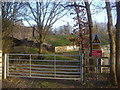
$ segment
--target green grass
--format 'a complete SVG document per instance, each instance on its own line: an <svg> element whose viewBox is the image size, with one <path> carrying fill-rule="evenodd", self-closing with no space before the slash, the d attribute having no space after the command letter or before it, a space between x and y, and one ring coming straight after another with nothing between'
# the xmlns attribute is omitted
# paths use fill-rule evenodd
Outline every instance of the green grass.
<svg viewBox="0 0 120 90"><path fill-rule="evenodd" d="M72 42L68 40L70 39L68 38L75 37L77 36L73 35L49 35L48 37L47 35L45 42L54 46L63 46L72 45Z"/></svg>
<svg viewBox="0 0 120 90"><path fill-rule="evenodd" d="M71 51L69 52L59 52L56 54L60 54L69 55L79 55L79 51Z"/></svg>
<svg viewBox="0 0 120 90"><path fill-rule="evenodd" d="M108 36L102 36L101 34L101 45L105 45L109 44L109 41Z"/></svg>
<svg viewBox="0 0 120 90"><path fill-rule="evenodd" d="M110 44L110 43L106 41L102 41L101 45L106 45Z"/></svg>
<svg viewBox="0 0 120 90"><path fill-rule="evenodd" d="M63 46L72 45L72 42L68 40L70 39L68 38L74 37L78 37L75 35L48 35L46 38L45 42L54 46ZM101 35L101 43L102 45L106 45L109 44L108 36L105 36Z"/></svg>
<svg viewBox="0 0 120 90"><path fill-rule="evenodd" d="M38 48L34 48L28 47L27 52L33 54L39 53L39 49Z"/></svg>
<svg viewBox="0 0 120 90"><path fill-rule="evenodd" d="M75 57L77 56L57 56L56 54L48 52L47 52L43 54L48 54L48 56L43 56L38 58L42 58L44 60L55 60L53 59L58 60L76 60L80 57L79 56ZM51 63L43 61L42 61L40 62L34 62L34 64L44 64L49 65ZM66 55L73 55L71 54L64 54ZM59 54L62 55L63 55L63 54ZM50 55L50 56L49 57L49 55ZM56 55L56 56L55 57L55 55Z"/></svg>
<svg viewBox="0 0 120 90"><path fill-rule="evenodd" d="M58 60L71 60L75 59L75 58L63 56L56 56L55 58ZM79 51L75 51L71 52L61 53L55 53L59 55L79 55L78 52ZM49 56L45 57L45 59L52 60L54 59L54 56ZM54 53L50 52L46 52L44 54L54 55L56 54Z"/></svg>
<svg viewBox="0 0 120 90"><path fill-rule="evenodd" d="M72 56L55 56L56 54L51 52L45 51L44 52L43 54L49 55L47 56L41 56L43 57L37 56L32 56L32 59L37 59L41 60L39 59L48 60L55 60L53 59L60 60L77 60L79 57L74 56L76 57ZM26 47L18 46L20 47L15 47L15 48L17 51L18 52L19 52L23 53L23 52L23 48L25 52L24 53L29 54L38 54L39 50L40 49L30 47ZM78 56L78 52L76 51L72 52L60 53L56 53L59 55L76 55L77 54ZM42 61L44 62L34 62L34 64L48 64L50 63L46 62ZM28 57L24 56L26 57L20 56L18 57L21 59L28 58L30 57ZM19 58L17 57L10 57L13 58ZM20 51L18 51L18 50L19 50ZM17 63L17 62L16 61L16 63Z"/></svg>
<svg viewBox="0 0 120 90"><path fill-rule="evenodd" d="M56 85L56 83L48 82L44 82L46 81L42 82L41 83L42 87L45 88L55 87Z"/></svg>
<svg viewBox="0 0 120 90"><path fill-rule="evenodd" d="M37 48L30 47L24 46L17 46L13 48L12 53L20 53L33 54L38 54L39 53L39 49Z"/></svg>
<svg viewBox="0 0 120 90"><path fill-rule="evenodd" d="M77 35L48 35L45 40L45 43L51 44L53 46L65 46L72 45L72 43L73 42L69 41L69 38L73 37L77 37ZM101 35L101 43L102 45L106 45L109 44L108 36ZM37 36L36 38L38 38Z"/></svg>
<svg viewBox="0 0 120 90"><path fill-rule="evenodd" d="M68 38L74 37L78 37L74 35L48 35L46 38L45 42L52 45L53 46L63 46L72 45L72 42L68 40L70 39ZM24 46L16 46L18 47L14 47L13 53L21 53L34 54L38 54L39 53L39 49L37 48L30 47ZM102 36L101 34L101 45L105 45L109 44L108 37L106 36ZM72 55L79 55L79 51L70 51L72 52L57 53L57 54ZM51 52L44 51L43 54L55 54L53 53L49 53ZM48 56L48 58L52 59L54 57ZM38 38L37 36L36 38ZM59 57L58 58L59 60Z"/></svg>
<svg viewBox="0 0 120 90"><path fill-rule="evenodd" d="M20 47L14 47L14 52L18 52L23 53L23 51L24 49L25 52L24 53L31 54L38 54L39 50L38 48L26 47L18 46ZM54 58L55 53L50 52L46 51L44 51L43 54L53 55L51 56L45 56L44 59L49 60L53 60ZM74 58L63 56L56 56L55 58L58 60L70 60ZM65 55L76 55L77 54L78 56L79 52L77 51L73 51L73 52L59 53L56 54Z"/></svg>

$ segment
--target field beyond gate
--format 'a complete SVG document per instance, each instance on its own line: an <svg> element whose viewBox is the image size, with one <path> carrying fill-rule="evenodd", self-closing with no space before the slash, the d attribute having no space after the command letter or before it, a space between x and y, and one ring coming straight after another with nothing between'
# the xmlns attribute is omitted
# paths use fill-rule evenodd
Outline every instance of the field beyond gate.
<svg viewBox="0 0 120 90"><path fill-rule="evenodd" d="M40 54L5 54L6 67L5 68L6 71L4 73L5 76L4 77L8 76L11 77L23 77L38 78L53 79L57 79L74 80L81 80L82 73L81 69L82 71L82 66L80 62L81 62L80 60L80 56L78 55L56 55Z"/></svg>

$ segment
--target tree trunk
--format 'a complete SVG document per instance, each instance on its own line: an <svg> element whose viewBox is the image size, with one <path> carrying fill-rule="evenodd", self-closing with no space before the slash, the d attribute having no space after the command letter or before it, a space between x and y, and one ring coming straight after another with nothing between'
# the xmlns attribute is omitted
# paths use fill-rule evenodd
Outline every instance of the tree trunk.
<svg viewBox="0 0 120 90"><path fill-rule="evenodd" d="M113 26L112 17L110 4L109 0L108 3L106 0L106 6L108 21L108 25L107 23L109 37L110 45L110 69L111 77L111 81L112 85L116 85L117 84L116 75L116 51L115 46L116 48L115 41L115 35L113 30Z"/></svg>
<svg viewBox="0 0 120 90"><path fill-rule="evenodd" d="M117 65L116 63L117 67L117 76L118 88L120 88L120 1L118 2L116 2L116 6L117 16L116 31L116 61Z"/></svg>
<svg viewBox="0 0 120 90"><path fill-rule="evenodd" d="M80 23L81 21L80 22L79 10L79 6L78 8L76 2L74 2L76 14L77 14L77 17L79 29L79 35L80 39L83 39L82 32L81 28L82 28ZM79 52L84 53L83 46L83 41L79 42L81 43L80 47L79 47L81 51Z"/></svg>
<svg viewBox="0 0 120 90"><path fill-rule="evenodd" d="M43 38L41 33L39 33L39 37L40 35L39 40L40 40L39 43L40 41L39 50L39 54L42 54L43 50Z"/></svg>
<svg viewBox="0 0 120 90"><path fill-rule="evenodd" d="M39 39L39 54L42 54L43 50L43 41L44 43L42 33L40 31L39 36L40 36Z"/></svg>
<svg viewBox="0 0 120 90"><path fill-rule="evenodd" d="M35 36L35 27L33 25L33 30L32 35L33 39Z"/></svg>
<svg viewBox="0 0 120 90"><path fill-rule="evenodd" d="M92 19L91 15L90 6L88 2L88 0L85 0L84 2L85 4L87 15L89 26L89 32L90 44L90 54L92 50L92 37L93 25Z"/></svg>
<svg viewBox="0 0 120 90"><path fill-rule="evenodd" d="M89 54L91 57L92 49L92 35L93 27L93 23L90 9L90 3L89 5L88 0L84 0L85 5L86 9L87 15L89 26L89 31L90 45L90 54ZM91 65L95 64L94 63L93 59L89 59L89 64ZM91 72L92 71L95 71L95 68L90 67Z"/></svg>
<svg viewBox="0 0 120 90"><path fill-rule="evenodd" d="M39 54L42 54L43 50L43 43L40 43L39 48Z"/></svg>

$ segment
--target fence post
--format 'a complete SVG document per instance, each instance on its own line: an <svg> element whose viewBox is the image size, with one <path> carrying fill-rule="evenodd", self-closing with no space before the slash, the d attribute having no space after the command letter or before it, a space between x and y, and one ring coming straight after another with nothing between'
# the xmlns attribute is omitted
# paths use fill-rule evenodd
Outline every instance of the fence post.
<svg viewBox="0 0 120 90"><path fill-rule="evenodd" d="M7 74L6 70L7 68L6 64L7 58L7 54L5 54L4 59L4 79L6 79L6 72Z"/></svg>
<svg viewBox="0 0 120 90"><path fill-rule="evenodd" d="M55 76L54 77L56 78L56 55L54 55L54 74Z"/></svg>
<svg viewBox="0 0 120 90"><path fill-rule="evenodd" d="M2 80L2 50L0 50L0 80Z"/></svg>
<svg viewBox="0 0 120 90"><path fill-rule="evenodd" d="M30 78L31 76L31 54L30 56Z"/></svg>
<svg viewBox="0 0 120 90"><path fill-rule="evenodd" d="M84 80L84 74L83 76L84 72L84 69L83 71L84 67L84 63L83 58L83 54L81 54L82 58L81 56L81 60L82 64L81 62L82 66L81 65L82 69L82 83Z"/></svg>
<svg viewBox="0 0 120 90"><path fill-rule="evenodd" d="M97 81L98 79L98 72L99 74L98 69L99 68L98 61L98 57L97 60Z"/></svg>
<svg viewBox="0 0 120 90"><path fill-rule="evenodd" d="M9 76L9 54L7 54L6 60L7 72L7 76Z"/></svg>
<svg viewBox="0 0 120 90"><path fill-rule="evenodd" d="M84 75L83 70L83 55L80 49L80 71L81 81L83 82L84 81L83 78L83 73Z"/></svg>

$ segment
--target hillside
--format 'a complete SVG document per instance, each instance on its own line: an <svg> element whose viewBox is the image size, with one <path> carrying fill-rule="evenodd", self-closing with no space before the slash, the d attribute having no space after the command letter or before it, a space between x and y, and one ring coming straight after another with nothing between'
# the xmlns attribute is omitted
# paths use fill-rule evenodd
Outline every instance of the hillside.
<svg viewBox="0 0 120 90"><path fill-rule="evenodd" d="M69 38L73 37L77 37L74 35L48 35L46 38L45 43L51 44L53 46L63 46L72 45L72 42L69 41Z"/></svg>
<svg viewBox="0 0 120 90"><path fill-rule="evenodd" d="M63 46L72 45L72 42L69 41L69 38L74 37L78 37L75 35L48 35L46 38L45 43L51 44L53 46ZM104 45L109 44L108 38L104 36L101 36L101 44Z"/></svg>
<svg viewBox="0 0 120 90"><path fill-rule="evenodd" d="M45 43L50 44L53 46L66 46L73 45L73 44L70 40L69 42L69 38L74 37L78 37L74 35L48 35L46 38ZM36 46L35 48L35 45L31 46L33 45L29 45L31 44L27 42L23 42L21 39L21 41L16 39L14 39L13 43L14 41L14 50L13 48L11 52L14 53L12 52L17 53L21 53L19 52L23 53L23 48L24 50L25 48L24 53L38 53L39 50ZM102 45L106 45L109 44L108 39L105 38L107 37L102 36L101 39L102 42L101 43ZM33 43L32 41L31 43Z"/></svg>

